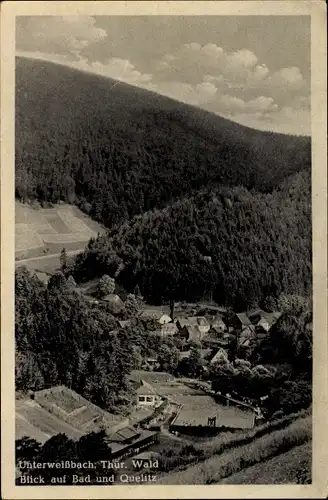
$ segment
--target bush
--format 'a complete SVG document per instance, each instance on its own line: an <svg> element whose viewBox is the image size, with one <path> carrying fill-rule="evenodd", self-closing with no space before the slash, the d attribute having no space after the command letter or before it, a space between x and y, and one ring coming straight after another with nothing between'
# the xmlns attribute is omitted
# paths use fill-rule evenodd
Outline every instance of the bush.
<svg viewBox="0 0 328 500"><path fill-rule="evenodd" d="M100 298L110 294L113 294L115 289L115 280L107 275L105 274L99 281L97 287L97 296Z"/></svg>

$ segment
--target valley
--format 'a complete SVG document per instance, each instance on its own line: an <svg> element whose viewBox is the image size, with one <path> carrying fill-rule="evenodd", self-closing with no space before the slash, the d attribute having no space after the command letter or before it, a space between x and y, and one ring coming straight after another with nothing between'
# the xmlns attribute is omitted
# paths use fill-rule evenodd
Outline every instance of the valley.
<svg viewBox="0 0 328 500"><path fill-rule="evenodd" d="M44 61L16 58L16 137L15 306L16 458L20 460L57 461L60 454L78 462L90 457L96 465L88 470L94 485L103 477L102 460L126 460L130 476L136 477L131 460L146 460L142 472L149 472L149 461L157 461L158 484L259 484L265 467L275 468L276 474L265 473L263 481L307 483L311 480L312 322L311 138L258 131L238 124L220 116L131 85Z"/></svg>

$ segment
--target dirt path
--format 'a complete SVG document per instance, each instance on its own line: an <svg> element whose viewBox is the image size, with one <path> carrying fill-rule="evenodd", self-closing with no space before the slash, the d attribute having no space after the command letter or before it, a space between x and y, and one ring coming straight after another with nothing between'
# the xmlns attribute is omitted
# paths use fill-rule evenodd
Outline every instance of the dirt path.
<svg viewBox="0 0 328 500"><path fill-rule="evenodd" d="M53 254L49 254L37 257L33 257L25 259L17 260L15 261L15 265L21 265L27 262L37 261L49 259L58 257L59 258L61 254L59 253L55 253ZM78 254L84 250L84 248L80 248L82 249L68 251L66 252L67 256L73 256Z"/></svg>

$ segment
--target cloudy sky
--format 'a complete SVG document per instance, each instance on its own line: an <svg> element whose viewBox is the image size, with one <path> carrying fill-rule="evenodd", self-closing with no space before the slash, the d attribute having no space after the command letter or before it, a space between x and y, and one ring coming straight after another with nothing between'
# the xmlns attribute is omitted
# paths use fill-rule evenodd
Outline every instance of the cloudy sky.
<svg viewBox="0 0 328 500"><path fill-rule="evenodd" d="M120 16L92 17L88 16L31 16L16 18L16 54L57 62L110 77L166 95L181 101L198 106L241 123L255 128L295 134L310 134L310 18L305 16Z"/></svg>

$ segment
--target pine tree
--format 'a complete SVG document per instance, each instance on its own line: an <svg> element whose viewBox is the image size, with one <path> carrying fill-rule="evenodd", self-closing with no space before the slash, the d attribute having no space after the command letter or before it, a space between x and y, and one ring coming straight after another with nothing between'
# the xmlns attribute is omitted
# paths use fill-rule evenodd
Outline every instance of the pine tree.
<svg viewBox="0 0 328 500"><path fill-rule="evenodd" d="M63 273L65 273L67 269L67 253L65 248L63 248L60 255L60 266Z"/></svg>

